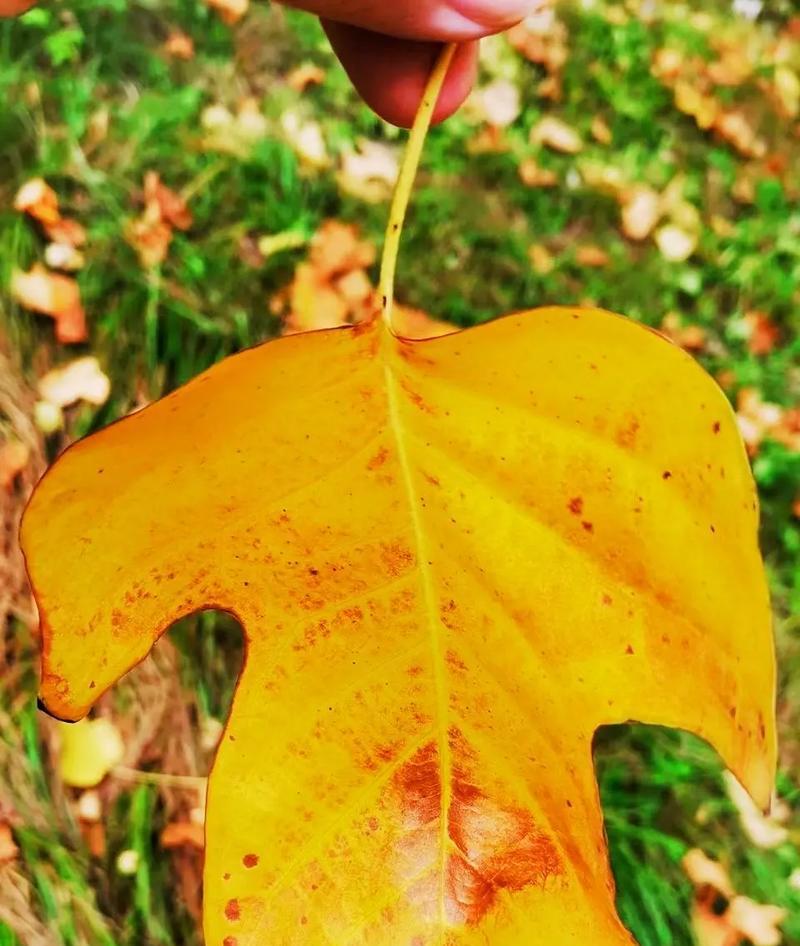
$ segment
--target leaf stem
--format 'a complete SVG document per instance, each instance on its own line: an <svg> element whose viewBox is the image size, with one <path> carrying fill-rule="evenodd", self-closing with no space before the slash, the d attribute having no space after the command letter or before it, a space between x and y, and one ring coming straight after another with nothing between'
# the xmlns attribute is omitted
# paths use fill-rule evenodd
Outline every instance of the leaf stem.
<svg viewBox="0 0 800 946"><path fill-rule="evenodd" d="M426 137L431 124L433 113L458 44L446 44L439 56L429 78L407 142L392 200L381 261L380 288L383 321L391 333L395 335L392 323L392 314L394 299L394 288L397 259L403 226Z"/></svg>

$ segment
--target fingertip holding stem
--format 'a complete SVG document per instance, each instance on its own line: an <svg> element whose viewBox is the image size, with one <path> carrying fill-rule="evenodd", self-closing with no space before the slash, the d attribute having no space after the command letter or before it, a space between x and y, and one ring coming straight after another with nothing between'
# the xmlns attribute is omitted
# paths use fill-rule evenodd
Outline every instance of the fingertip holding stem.
<svg viewBox="0 0 800 946"><path fill-rule="evenodd" d="M442 47L439 43L402 39L377 33L329 20L323 20L323 25L336 53L352 82L366 103L385 120L400 127L411 128L428 81ZM454 54L432 116L433 125L443 121L457 110L467 97L474 83L477 70L477 41L459 45Z"/></svg>

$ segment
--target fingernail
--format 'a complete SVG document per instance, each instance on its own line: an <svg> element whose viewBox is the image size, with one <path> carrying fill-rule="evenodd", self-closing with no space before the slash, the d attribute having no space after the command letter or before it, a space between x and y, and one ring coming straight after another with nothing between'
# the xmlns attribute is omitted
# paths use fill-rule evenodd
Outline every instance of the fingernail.
<svg viewBox="0 0 800 946"><path fill-rule="evenodd" d="M453 11L488 31L498 31L508 27L518 22L542 6L545 0L450 0L449 5Z"/></svg>

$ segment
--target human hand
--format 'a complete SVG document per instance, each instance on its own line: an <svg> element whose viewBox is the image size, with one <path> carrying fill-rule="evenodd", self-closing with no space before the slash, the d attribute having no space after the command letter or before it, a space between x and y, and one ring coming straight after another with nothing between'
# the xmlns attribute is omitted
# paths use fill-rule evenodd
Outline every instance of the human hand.
<svg viewBox="0 0 800 946"><path fill-rule="evenodd" d="M281 0L286 4L318 15L337 55L359 93L371 108L390 123L408 127L412 122L441 43L460 42L434 114L434 121L441 121L458 109L470 91L476 75L478 40L508 28L542 4L542 0Z"/></svg>

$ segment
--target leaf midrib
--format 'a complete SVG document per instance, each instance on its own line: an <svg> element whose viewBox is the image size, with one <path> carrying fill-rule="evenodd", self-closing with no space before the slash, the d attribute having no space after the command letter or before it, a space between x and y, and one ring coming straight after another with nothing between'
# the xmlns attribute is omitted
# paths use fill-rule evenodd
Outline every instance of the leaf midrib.
<svg viewBox="0 0 800 946"><path fill-rule="evenodd" d="M399 384L388 361L384 363L384 378L387 396L387 408L388 426L394 439L416 547L416 558L431 646L431 657L436 705L435 709L438 755L441 783L438 874L439 880L439 926L440 940L444 941L445 919L445 861L449 838L448 814L452 798L452 762L448 736L447 713L448 699L444 677L444 656L442 650L441 631L429 553L429 544L419 506L400 406L402 395Z"/></svg>

